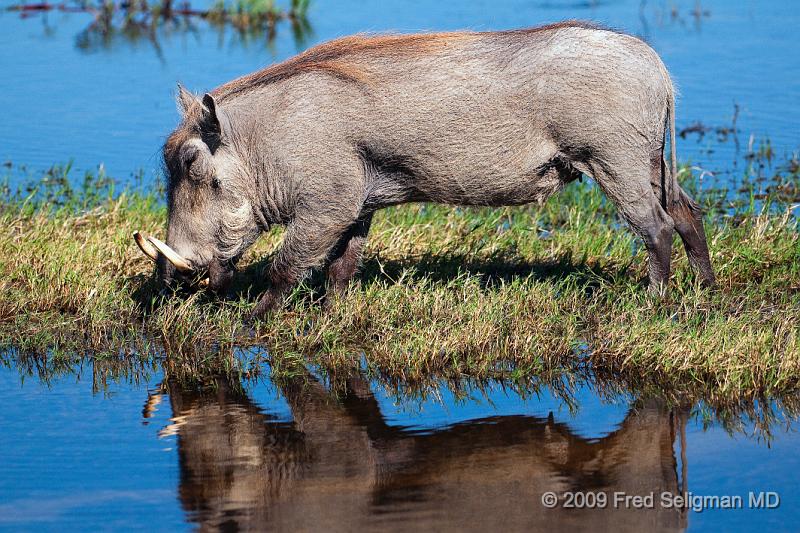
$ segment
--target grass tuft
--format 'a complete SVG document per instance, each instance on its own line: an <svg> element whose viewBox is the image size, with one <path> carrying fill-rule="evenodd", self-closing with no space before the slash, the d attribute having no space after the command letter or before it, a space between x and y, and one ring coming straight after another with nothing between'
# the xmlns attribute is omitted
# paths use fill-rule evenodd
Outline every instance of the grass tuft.
<svg viewBox="0 0 800 533"><path fill-rule="evenodd" d="M263 237L244 258L230 298L222 302L203 295L160 297L151 262L138 251L131 237L134 229L162 235L167 214L158 193L113 190L113 181L88 175L82 187L69 187L68 168L54 168L39 185L12 193L7 186L0 205L0 347L51 358L70 353L90 354L96 358L126 356L163 362L170 375L198 379L218 372L248 374L262 361L289 372L306 362L333 370L367 366L389 379L424 381L432 376L517 379L581 367L600 373L701 390L718 398L782 394L800 389L800 237L795 202L785 191L800 190L798 172L785 173L779 185L756 198L746 193L738 204L727 194L703 193L708 237L720 287L714 290L701 289L691 273L677 237L673 257L673 278L665 298L655 298L645 291L646 253L596 187L576 183L542 206L467 209L433 205L406 205L377 214L359 281L330 306L320 306L320 279L314 278L294 291L286 307L251 329L242 325L243 317L265 287L263 272L282 235L276 230Z"/></svg>

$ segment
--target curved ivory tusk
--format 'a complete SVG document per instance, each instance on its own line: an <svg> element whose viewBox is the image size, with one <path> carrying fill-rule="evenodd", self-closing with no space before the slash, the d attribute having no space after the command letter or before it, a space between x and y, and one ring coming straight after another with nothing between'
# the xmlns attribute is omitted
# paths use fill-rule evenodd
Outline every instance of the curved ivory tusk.
<svg viewBox="0 0 800 533"><path fill-rule="evenodd" d="M158 252L156 248L149 242L145 238L139 231L134 231L133 236L135 241L138 246L143 253L154 261L156 261L158 256Z"/></svg>
<svg viewBox="0 0 800 533"><path fill-rule="evenodd" d="M188 262L181 256L166 244L155 237L149 236L147 238L153 246L173 264L177 270L184 273L193 271L193 269Z"/></svg>

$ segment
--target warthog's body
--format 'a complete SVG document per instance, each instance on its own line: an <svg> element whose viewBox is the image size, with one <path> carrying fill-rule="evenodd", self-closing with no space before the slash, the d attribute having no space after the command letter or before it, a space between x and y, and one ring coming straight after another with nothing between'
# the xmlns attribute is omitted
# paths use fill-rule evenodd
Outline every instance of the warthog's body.
<svg viewBox="0 0 800 533"><path fill-rule="evenodd" d="M328 263L331 285L341 287L355 273L374 210L414 200L466 205L514 205L543 200L583 172L596 180L646 245L650 256L650 287L660 287L668 278L673 228L678 230L705 282L714 282L702 227L694 205L675 182L674 149L671 170L664 166L665 131L674 131L673 87L663 63L649 46L634 37L577 23L565 23L537 29L490 33L461 33L376 37L350 37L320 45L288 61L221 86L200 100L181 90L184 121L165 144L165 158L170 176L168 244L198 269L208 269L212 288L223 286L237 258L272 223L288 224L287 236L270 269L271 288L256 308L257 315L273 307L287 290L311 268ZM162 273L168 281L174 270L163 260Z"/></svg>

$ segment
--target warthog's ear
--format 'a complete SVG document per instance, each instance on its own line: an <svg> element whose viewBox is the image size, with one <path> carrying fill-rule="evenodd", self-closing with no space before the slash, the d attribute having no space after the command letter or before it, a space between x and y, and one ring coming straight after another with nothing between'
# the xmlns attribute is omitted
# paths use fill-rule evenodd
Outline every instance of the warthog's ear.
<svg viewBox="0 0 800 533"><path fill-rule="evenodd" d="M203 110L203 117L200 124L201 130L208 133L217 134L221 134L221 126L218 114L218 111L215 99L210 94L206 93L202 98Z"/></svg>
<svg viewBox="0 0 800 533"><path fill-rule="evenodd" d="M221 141L224 135L228 125L227 118L224 113L218 106L215 99L211 94L206 93L202 98L203 116L199 123L202 138L213 152Z"/></svg>
<svg viewBox="0 0 800 533"><path fill-rule="evenodd" d="M177 87L178 91L176 95L176 104L181 115L185 115L191 106L199 102L196 95L187 90L178 82Z"/></svg>

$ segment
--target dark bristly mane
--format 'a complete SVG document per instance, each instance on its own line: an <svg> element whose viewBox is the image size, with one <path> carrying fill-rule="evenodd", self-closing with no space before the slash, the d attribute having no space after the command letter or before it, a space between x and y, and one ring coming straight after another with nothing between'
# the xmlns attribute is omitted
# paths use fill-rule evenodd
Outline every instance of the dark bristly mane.
<svg viewBox="0 0 800 533"><path fill-rule="evenodd" d="M448 41L470 39L475 34L464 33L438 33L434 34L386 35L377 36L360 34L336 39L313 47L288 60L234 80L219 87L213 91L213 95L221 101L232 96L303 73L313 71L321 71L346 81L364 81L365 74L351 60L352 56L373 54L379 52L389 56L406 56L424 52L438 46L446 46Z"/></svg>
<svg viewBox="0 0 800 533"><path fill-rule="evenodd" d="M511 30L500 32L455 32L381 35L359 34L340 38L315 46L296 56L283 62L231 81L215 89L212 94L220 101L265 85L281 81L296 75L312 71L323 72L344 81L363 83L368 81L366 73L351 59L355 56L368 56L375 53L380 53L387 57L406 57L434 51L455 43L469 41L491 33L516 34L522 35L568 28L577 28L614 31L590 22L575 20L569 20L531 28Z"/></svg>
<svg viewBox="0 0 800 533"><path fill-rule="evenodd" d="M576 28L607 31L616 31L595 22L571 19L554 23L528 28L524 28L501 31L500 33L514 34L515 33L520 34L533 33L568 28Z"/></svg>

